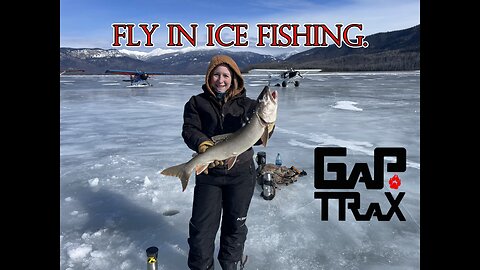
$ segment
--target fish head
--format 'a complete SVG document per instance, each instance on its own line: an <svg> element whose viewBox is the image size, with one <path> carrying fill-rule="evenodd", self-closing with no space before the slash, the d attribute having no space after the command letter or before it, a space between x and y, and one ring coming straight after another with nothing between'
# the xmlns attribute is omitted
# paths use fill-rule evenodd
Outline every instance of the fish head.
<svg viewBox="0 0 480 270"><path fill-rule="evenodd" d="M265 86L261 93L259 95L257 99L258 104L256 111L259 117L265 122L269 124L271 123L275 123L277 115L278 99L278 92L276 91L271 92L269 87Z"/></svg>

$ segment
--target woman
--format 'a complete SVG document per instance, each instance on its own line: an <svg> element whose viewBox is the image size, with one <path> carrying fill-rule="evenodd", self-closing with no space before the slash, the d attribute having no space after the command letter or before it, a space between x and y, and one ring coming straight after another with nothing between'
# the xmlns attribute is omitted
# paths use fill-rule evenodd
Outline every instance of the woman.
<svg viewBox="0 0 480 270"><path fill-rule="evenodd" d="M240 266L247 234L246 218L255 187L255 167L253 159L254 152L252 148L239 155L233 167L228 171L224 160L215 160L205 172L196 176L192 214L189 225L189 236L188 241L190 248L188 258L188 266L192 269L214 269L214 241L221 222L220 246L218 257L219 262L223 270L233 270ZM214 144L211 138L216 135L232 133L244 126L252 114L257 102L247 97L243 78L237 65L233 59L225 55L216 55L210 61L205 78L205 84L202 85L203 93L191 97L184 107L184 122L182 130L182 137L189 148L199 153L203 153ZM269 127L271 137L274 126Z"/></svg>

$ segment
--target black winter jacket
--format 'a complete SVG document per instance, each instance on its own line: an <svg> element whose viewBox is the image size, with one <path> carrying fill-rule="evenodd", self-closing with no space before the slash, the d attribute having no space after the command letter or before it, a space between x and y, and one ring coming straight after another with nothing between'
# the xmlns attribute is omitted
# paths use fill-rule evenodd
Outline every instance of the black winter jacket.
<svg viewBox="0 0 480 270"><path fill-rule="evenodd" d="M189 148L196 152L198 151L198 147L203 141L210 140L213 136L235 132L245 125L253 114L257 101L247 97L245 87L238 94L228 100L223 104L211 94L204 84L203 87L204 93L199 94L191 97L184 107L184 121L182 129L182 137ZM250 148L238 156L235 164L231 169L232 173L239 172L244 170L248 171L248 168L253 160L254 149ZM225 165L209 169L209 174L222 171L220 174L226 174ZM261 144L260 139L255 145Z"/></svg>

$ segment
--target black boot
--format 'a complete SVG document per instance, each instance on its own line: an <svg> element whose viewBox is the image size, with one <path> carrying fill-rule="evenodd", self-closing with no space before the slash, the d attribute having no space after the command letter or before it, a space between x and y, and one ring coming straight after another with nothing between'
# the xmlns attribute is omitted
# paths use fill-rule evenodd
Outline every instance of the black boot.
<svg viewBox="0 0 480 270"><path fill-rule="evenodd" d="M245 265L248 259L248 255L244 255L241 261L232 262L224 261L219 261L222 268L222 270L244 270Z"/></svg>
<svg viewBox="0 0 480 270"><path fill-rule="evenodd" d="M223 270L238 270L238 266L239 264L238 260L237 262L230 262L220 261L220 265L222 269Z"/></svg>

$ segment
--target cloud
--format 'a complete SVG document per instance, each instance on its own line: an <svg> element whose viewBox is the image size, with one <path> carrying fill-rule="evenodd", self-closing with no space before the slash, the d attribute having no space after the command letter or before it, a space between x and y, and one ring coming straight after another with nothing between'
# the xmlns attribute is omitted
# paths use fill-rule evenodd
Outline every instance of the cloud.
<svg viewBox="0 0 480 270"><path fill-rule="evenodd" d="M298 0L286 3L272 0L244 1L240 3L233 3L239 12L230 12L227 21L224 14L213 15L213 11L203 6L197 6L198 10L194 13L190 9L179 15L172 14L173 18L176 16L180 19L173 21L139 21L135 23L159 23L160 25L153 36L155 46L146 48L142 46L134 49L141 51L149 52L157 48L170 49L183 49L179 47L167 47L168 39L167 23L180 23L190 33L190 23L198 23L197 34L197 47L204 47L207 41L207 30L205 26L208 23L214 23L217 27L223 23L245 23L249 25L248 34L249 50L261 51L272 54L284 53L291 49L303 50L307 48L271 48L267 46L263 48L255 48L258 36L256 23L297 23L301 25L308 23L325 24L332 30L338 22L347 25L353 23L363 23L362 35L369 35L384 32L404 29L420 24L420 0L397 1L389 0L384 1L364 0L336 0L316 1ZM108 23L97 23L97 29L85 29L70 35L64 31L66 26L61 28L61 47L94 47L110 49L113 41L113 31L110 24L114 21ZM222 31L222 39L227 42L234 39L234 34L227 28ZM141 35L140 29L136 29L134 39L145 41L145 37ZM192 18L192 13L200 20L190 21L186 18ZM162 10L162 14L173 8L167 6ZM116 49L133 49L123 46ZM187 41L183 48L191 46ZM122 22L121 17L114 22ZM77 26L81 26L83 22L78 22ZM243 47L234 49L248 49ZM91 22L88 27L93 27Z"/></svg>
<svg viewBox="0 0 480 270"><path fill-rule="evenodd" d="M308 23L322 23L333 26L337 23L349 24L350 23L361 23L365 25L364 34L368 35L383 32L403 29L411 27L420 23L420 4L419 0L402 2L396 1L380 1L362 0L340 5L332 5L314 4L310 2L300 1L297 5L297 0L291 9L285 9L253 18L249 22L252 26L259 22L276 23L297 23L301 24Z"/></svg>

